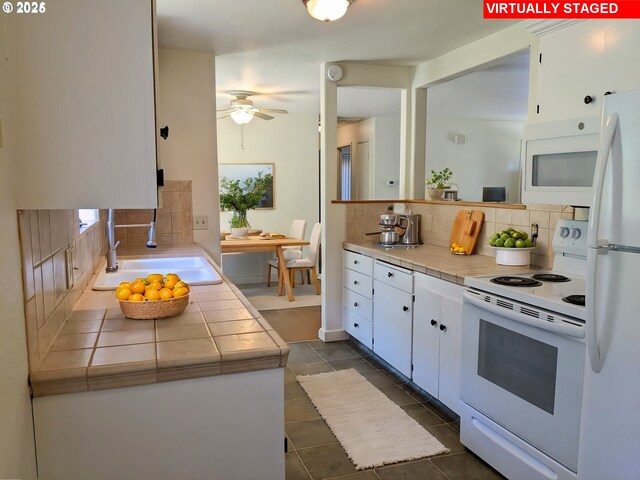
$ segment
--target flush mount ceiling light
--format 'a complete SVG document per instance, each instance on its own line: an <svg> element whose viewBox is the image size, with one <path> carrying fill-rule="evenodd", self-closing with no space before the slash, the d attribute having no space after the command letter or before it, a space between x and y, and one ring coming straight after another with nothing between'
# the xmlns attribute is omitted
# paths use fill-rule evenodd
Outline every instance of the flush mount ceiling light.
<svg viewBox="0 0 640 480"><path fill-rule="evenodd" d="M325 22L333 21L343 17L348 8L355 0L302 0L303 3L312 17Z"/></svg>

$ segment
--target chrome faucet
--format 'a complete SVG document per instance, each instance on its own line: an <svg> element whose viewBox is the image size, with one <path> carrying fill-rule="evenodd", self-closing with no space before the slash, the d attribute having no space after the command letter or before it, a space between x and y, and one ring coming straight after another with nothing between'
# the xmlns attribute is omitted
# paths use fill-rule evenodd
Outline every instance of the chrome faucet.
<svg viewBox="0 0 640 480"><path fill-rule="evenodd" d="M149 227L148 235L148 239L146 243L147 248L156 248L157 244L155 240L155 235L156 209L153 210L153 218L149 224L140 224L118 225L115 224L115 213L114 209L108 209L107 234L108 250L106 254L107 263L106 268L107 273L118 271L116 250L120 242L115 240L115 228L138 227Z"/></svg>

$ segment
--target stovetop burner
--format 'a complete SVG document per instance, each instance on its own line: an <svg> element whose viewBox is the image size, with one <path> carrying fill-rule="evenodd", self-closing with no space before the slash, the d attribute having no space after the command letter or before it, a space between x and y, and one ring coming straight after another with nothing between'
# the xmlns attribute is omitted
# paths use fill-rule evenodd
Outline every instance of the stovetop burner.
<svg viewBox="0 0 640 480"><path fill-rule="evenodd" d="M570 295L562 298L563 301L572 304L581 306L585 306L585 295Z"/></svg>
<svg viewBox="0 0 640 480"><path fill-rule="evenodd" d="M513 276L498 276L500 277L495 277L490 280L493 283L500 285L512 286L517 287L534 287L541 286L542 283L532 278Z"/></svg>
<svg viewBox="0 0 640 480"><path fill-rule="evenodd" d="M532 275L532 278L540 281L547 282L568 282L572 280L564 275L555 274L551 273L541 273Z"/></svg>

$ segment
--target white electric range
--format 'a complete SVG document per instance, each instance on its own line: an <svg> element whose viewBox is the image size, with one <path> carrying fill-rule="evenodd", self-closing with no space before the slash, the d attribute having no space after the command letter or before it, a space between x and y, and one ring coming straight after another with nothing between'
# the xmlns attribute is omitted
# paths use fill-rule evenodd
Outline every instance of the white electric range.
<svg viewBox="0 0 640 480"><path fill-rule="evenodd" d="M578 447L585 353L585 287L587 222L561 219L557 224L552 243L555 252L553 270L537 271L509 276L486 276L467 278L463 295L461 394L463 406L461 416L461 442L508 478L539 480L554 478L560 480L576 480Z"/></svg>

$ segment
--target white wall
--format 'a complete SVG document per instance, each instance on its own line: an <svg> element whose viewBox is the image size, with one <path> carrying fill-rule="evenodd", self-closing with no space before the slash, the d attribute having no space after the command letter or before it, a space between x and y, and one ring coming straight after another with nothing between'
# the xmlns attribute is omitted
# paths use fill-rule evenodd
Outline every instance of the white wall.
<svg viewBox="0 0 640 480"><path fill-rule="evenodd" d="M159 49L159 127L168 125L170 130L168 139L159 141L158 149L161 167L165 169L165 179L176 180L192 180L193 215L205 215L209 217L209 230L194 230L194 238L215 260L219 262L219 234L218 219L219 211L215 99L215 70L214 55L207 53L167 49Z"/></svg>
<svg viewBox="0 0 640 480"><path fill-rule="evenodd" d="M248 211L248 220L253 228L258 228L273 232L288 234L293 219L303 219L307 220L306 237L308 241L313 226L319 219L319 163L318 140L318 118L315 114L274 114L274 119L267 121L256 118L242 128L228 117L218 121L218 163L275 163L274 189L275 209L254 210ZM266 262L269 254L258 253L254 254L225 254L222 263L223 271L236 283L247 283L262 282L266 281ZM222 212L220 216L220 228L225 231L229 231L229 222L232 212ZM244 138L244 152L241 146Z"/></svg>
<svg viewBox="0 0 640 480"><path fill-rule="evenodd" d="M0 119L2 131L2 143L0 150L0 224L2 225L3 239L0 251L0 270L7 281L3 282L2 298L0 305L0 408L0 478L19 478L25 480L36 478L35 453L30 399L27 385L28 371L23 294L20 263L21 257L18 236L15 189L15 166L12 160L11 150L16 138L9 115L12 109L9 101L12 95L12 85L8 76L11 63L7 61L6 22L7 16L0 17Z"/></svg>
<svg viewBox="0 0 640 480"><path fill-rule="evenodd" d="M375 119L375 169L373 173L373 194L372 198L379 199L399 199L400 161L401 152L400 149L400 117L391 117L377 116ZM395 182L393 186L387 186L387 180L392 180Z"/></svg>
<svg viewBox="0 0 640 480"><path fill-rule="evenodd" d="M427 126L426 153L427 160L425 167L427 179L432 169L438 172L448 166L454 173L452 181L458 188L458 198L465 201L482 201L482 186L506 186L507 202L514 203L519 202L519 189L520 148L525 122L508 121L429 118ZM451 137L455 134L467 135L467 143L456 145Z"/></svg>

